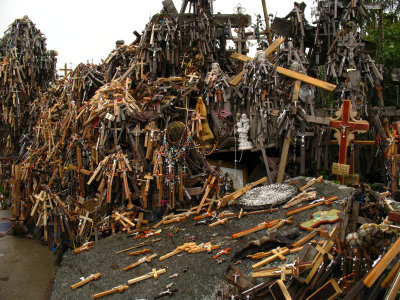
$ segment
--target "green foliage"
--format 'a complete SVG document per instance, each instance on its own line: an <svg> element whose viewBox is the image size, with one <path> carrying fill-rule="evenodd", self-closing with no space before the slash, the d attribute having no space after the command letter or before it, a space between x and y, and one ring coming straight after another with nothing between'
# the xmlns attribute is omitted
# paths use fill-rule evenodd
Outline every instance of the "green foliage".
<svg viewBox="0 0 400 300"><path fill-rule="evenodd" d="M382 14L381 20L383 18L382 26L380 26L380 22L373 22L380 19L376 14L370 18L366 29L366 34L364 38L369 41L373 42L377 44L376 60L384 65L386 70L390 71L391 69L400 67L400 33L399 10L400 6L398 3L394 10ZM385 78L384 93L385 105L390 106L396 105L397 89L396 85L390 83L390 78Z"/></svg>
<svg viewBox="0 0 400 300"><path fill-rule="evenodd" d="M400 66L400 23L394 17L386 16L383 23L383 44L382 51L383 61L386 67L391 68ZM367 34L364 39L374 42L378 41L379 35L379 29L377 25L371 24L367 30Z"/></svg>

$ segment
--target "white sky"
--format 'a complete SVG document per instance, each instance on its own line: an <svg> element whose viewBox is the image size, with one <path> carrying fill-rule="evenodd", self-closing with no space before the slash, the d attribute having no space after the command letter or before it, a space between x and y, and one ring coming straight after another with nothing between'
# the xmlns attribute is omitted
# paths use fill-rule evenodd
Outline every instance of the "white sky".
<svg viewBox="0 0 400 300"><path fill-rule="evenodd" d="M6 31L9 25L17 18L27 15L36 26L47 37L47 50L56 50L59 54L57 59L59 68L63 67L66 62L70 68L71 61L73 68L80 63L88 61L100 64L101 59L105 59L109 53L115 46L115 42L120 39L124 40L127 45L135 39L132 31L137 30L140 34L151 17L162 9L162 0L146 0L142 1L132 0L7 0L0 0L0 37ZM214 5L214 11L224 13L234 13L233 9L240 3L246 10L245 14L250 14L254 23L256 14L263 16L261 0L215 0ZM293 7L294 0L266 0L268 13L282 17L289 13ZM307 5L305 14L307 19L311 23L310 12L314 0L303 0ZM174 4L179 12L182 0L174 0Z"/></svg>

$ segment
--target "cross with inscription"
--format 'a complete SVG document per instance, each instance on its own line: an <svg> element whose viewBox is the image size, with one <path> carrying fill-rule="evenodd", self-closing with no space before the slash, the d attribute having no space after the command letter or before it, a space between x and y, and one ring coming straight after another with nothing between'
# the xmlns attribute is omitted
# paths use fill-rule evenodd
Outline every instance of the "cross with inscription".
<svg viewBox="0 0 400 300"><path fill-rule="evenodd" d="M367 132L369 129L369 123L364 120L359 120L355 119L356 113L352 108L351 100L344 100L340 110L336 112L337 118L330 118L330 122L329 126L335 131L334 136L337 140L340 148L339 153L339 164L345 165L347 161L347 148L350 142L350 141L354 140L354 132ZM340 175L338 175L338 180L343 184L345 179Z"/></svg>

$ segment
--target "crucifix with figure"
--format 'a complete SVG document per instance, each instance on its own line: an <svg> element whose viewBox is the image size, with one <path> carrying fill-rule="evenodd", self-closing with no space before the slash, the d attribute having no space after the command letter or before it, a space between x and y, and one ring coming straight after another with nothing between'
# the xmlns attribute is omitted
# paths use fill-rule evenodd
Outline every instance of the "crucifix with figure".
<svg viewBox="0 0 400 300"><path fill-rule="evenodd" d="M352 109L351 100L344 100L342 105L340 109L336 113L337 118L330 118L330 127L335 131L334 136L337 140L339 144L339 157L338 164L334 165L334 167L343 167L347 166L347 149L350 143L355 137L354 133L358 132L361 133L369 131L369 123L364 120L359 120L355 119L357 113ZM344 179L343 175L347 172L343 172L343 174L337 173L338 179L343 185ZM348 168L341 168L344 169L350 169Z"/></svg>

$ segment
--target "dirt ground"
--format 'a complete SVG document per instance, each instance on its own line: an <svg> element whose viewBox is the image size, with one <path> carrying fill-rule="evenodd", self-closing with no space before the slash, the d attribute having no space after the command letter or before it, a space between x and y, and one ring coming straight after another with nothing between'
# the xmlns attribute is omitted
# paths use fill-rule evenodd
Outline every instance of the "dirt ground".
<svg viewBox="0 0 400 300"><path fill-rule="evenodd" d="M123 284L127 285L128 280L151 272L153 268L166 268L167 272L160 275L158 279L152 278L130 285L128 289L122 293L117 293L105 297L105 299L151 299L167 289L167 285L173 283L172 289L176 287L177 291L170 299L216 299L217 291L227 284L224 274L229 267L235 266L248 275L251 275L251 265L256 263L249 259L242 259L241 263L235 264L232 257L250 241L259 239L267 234L267 230L262 230L235 240L231 238L231 234L256 226L262 221L269 221L284 217L285 210L279 207L278 212L244 216L240 220L236 218L228 220L225 224L212 227L205 225L194 226L193 216L184 221L159 226L162 231L159 235L145 239L134 239L125 233L121 233L99 240L91 250L76 255L71 251L66 253L57 272L51 299L90 299L95 294ZM309 219L311 214L316 211L334 208L340 209L342 202L354 194L354 189L327 181L314 185L319 197L329 197L335 195L339 198L333 205L328 207L324 205L294 215L294 221L292 225L286 224L271 236L283 241L294 242L308 233L299 229L297 224ZM212 258L218 251L191 254L183 252L160 262L159 257L172 251L177 247L188 242L220 244L220 249L232 248L230 254L221 256L224 260L221 264ZM161 237L161 241L157 242L152 246L146 246L131 251L135 251L145 248L151 248L151 252L137 256L128 256L128 252L115 254L120 250L137 245L142 242ZM79 282L81 277L85 277L94 273L102 273L101 278L74 290L70 288L71 284ZM123 268L135 262L142 257L155 253L159 255L149 263L145 262L127 272ZM297 181L297 188L305 183L305 177L297 177L289 181ZM223 209L233 212L240 210L232 205ZM271 267L282 263L277 260L263 267ZM290 233L297 235L293 240L284 239ZM286 255L288 262L292 262L294 255ZM334 225L328 224L325 229L330 230ZM267 280L262 278L255 281L262 282ZM174 278L169 277L174 274L179 274Z"/></svg>
<svg viewBox="0 0 400 300"><path fill-rule="evenodd" d="M41 244L40 241L7 234L0 239L0 299L38 300L47 299L51 291L48 290L55 275L57 267L55 264L55 259L48 247ZM12 216L9 210L0 210L0 217L6 218Z"/></svg>

